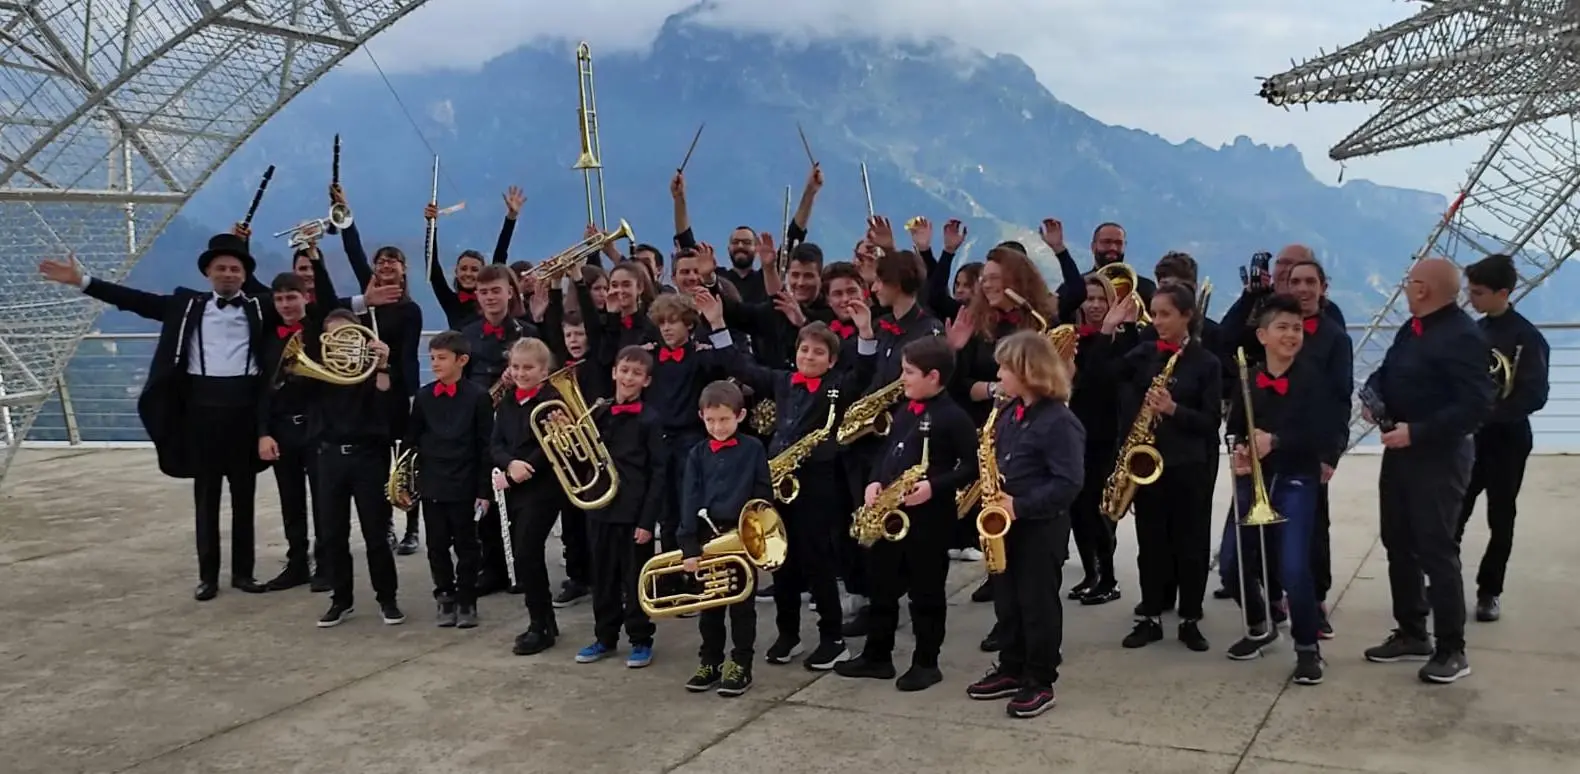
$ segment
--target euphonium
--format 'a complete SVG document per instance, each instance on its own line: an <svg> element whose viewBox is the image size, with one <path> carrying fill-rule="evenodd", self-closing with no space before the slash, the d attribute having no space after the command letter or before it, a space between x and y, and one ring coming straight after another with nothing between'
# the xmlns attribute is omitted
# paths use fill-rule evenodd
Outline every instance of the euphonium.
<svg viewBox="0 0 1580 774"><path fill-rule="evenodd" d="M545 401L534 408L529 417L529 424L571 504L584 511L603 508L614 500L619 486L619 477L611 454L603 442L575 377L575 366L568 366L550 375L545 381L558 393L558 398Z"/></svg>
<svg viewBox="0 0 1580 774"><path fill-rule="evenodd" d="M1154 446L1156 424L1159 418L1147 405L1144 395L1137 415L1118 453L1116 467L1107 479L1103 493L1101 510L1107 517L1116 522L1121 520L1129 509L1137 489L1155 482L1160 478L1164 467L1164 460ZM1175 352L1150 384L1150 389L1166 389L1180 354Z"/></svg>
<svg viewBox="0 0 1580 774"><path fill-rule="evenodd" d="M755 589L757 569L772 571L781 567L787 557L788 541L782 519L769 501L754 499L747 502L739 516L737 529L718 536L703 545L695 577L701 589L663 594L659 589L661 579L685 574L683 551L676 550L654 556L643 565L638 580L639 606L651 617L666 617L696 612L751 600ZM715 532L719 532L704 511L698 515Z"/></svg>
<svg viewBox="0 0 1580 774"><path fill-rule="evenodd" d="M996 456L996 424L1003 404L995 403L981 431L978 448L978 457L981 506L976 519L980 547L983 553L985 566L988 574L1002 574L1007 568L1007 558L1004 541L1012 521L1009 513L1002 505L1003 493L1002 489L1003 477L999 469Z"/></svg>
<svg viewBox="0 0 1580 774"><path fill-rule="evenodd" d="M888 434L892 421L889 410L903 393L903 383L898 378L882 388L854 402L845 412L837 432L838 445L845 446L869 434L874 434L881 437Z"/></svg>
<svg viewBox="0 0 1580 774"><path fill-rule="evenodd" d="M1513 393L1515 375L1523 348L1523 344L1516 347L1514 357L1510 359L1495 348L1491 349L1492 363L1490 367L1490 374L1496 386L1496 394L1499 400L1506 399Z"/></svg>
<svg viewBox="0 0 1580 774"><path fill-rule="evenodd" d="M920 462L904 471L893 481L882 489L870 505L864 505L855 512L849 534L863 547L869 547L881 538L893 542L904 539L908 534L910 526L909 516L901 509L904 499L927 476L930 454L930 439L927 435L929 428L925 417L918 430L924 435Z"/></svg>
<svg viewBox="0 0 1580 774"><path fill-rule="evenodd" d="M1031 317L1038 333L1049 339L1064 360L1073 363L1079 339L1077 326L1067 324L1049 328L1050 324L1046 317L1030 304L1028 300L1012 289L1006 287L1003 292L1011 301L1024 308Z"/></svg>
<svg viewBox="0 0 1580 774"><path fill-rule="evenodd" d="M397 441L386 484L386 496L391 505L400 510L410 512L416 505L420 496L417 484L418 470L418 451L413 448L402 451Z"/></svg>
<svg viewBox="0 0 1580 774"><path fill-rule="evenodd" d="M799 494L800 484L795 472L813 452L832 433L837 411L837 402L838 391L830 389L827 394L829 409L827 419L822 427L813 430L787 447L769 461L770 478L776 499L785 504L793 502Z"/></svg>
<svg viewBox="0 0 1580 774"><path fill-rule="evenodd" d="M320 333L321 364L308 357L305 351L301 331L296 332L287 340L277 371L340 386L360 384L373 375L378 367L378 357L369 344L378 338L370 328L353 323L346 323Z"/></svg>
<svg viewBox="0 0 1580 774"><path fill-rule="evenodd" d="M1242 527L1261 527L1285 521L1272 507L1263 476L1260 460L1254 449L1255 417L1250 381L1244 347L1239 347L1235 357L1238 369L1245 411L1247 454L1251 471L1253 501L1248 511L1239 522Z"/></svg>
<svg viewBox="0 0 1580 774"><path fill-rule="evenodd" d="M1108 279L1115 292L1115 302L1122 300L1131 293L1138 292L1139 285L1136 271L1129 265L1121 262L1107 264L1097 268L1096 272ZM1151 318L1144 299L1137 297L1137 316L1136 323L1143 326L1151 324Z"/></svg>

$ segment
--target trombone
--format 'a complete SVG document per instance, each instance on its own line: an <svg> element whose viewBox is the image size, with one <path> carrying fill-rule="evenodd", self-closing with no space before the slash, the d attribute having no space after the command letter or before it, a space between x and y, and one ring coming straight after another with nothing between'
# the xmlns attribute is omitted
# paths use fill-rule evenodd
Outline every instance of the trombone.
<svg viewBox="0 0 1580 774"><path fill-rule="evenodd" d="M619 477L611 454L602 440L592 416L592 410L603 404L602 399L589 408L580 390L575 374L576 366L571 365L552 373L545 381L557 392L558 398L542 402L529 415L529 424L568 498L575 507L584 511L604 508L614 501L619 485Z"/></svg>
<svg viewBox="0 0 1580 774"><path fill-rule="evenodd" d="M1097 268L1096 273L1106 278L1114 289L1116 303L1133 293L1137 293L1137 326L1151 325L1151 318L1144 299L1139 296L1137 272L1130 265L1121 262L1106 264Z"/></svg>
<svg viewBox="0 0 1580 774"><path fill-rule="evenodd" d="M578 125L580 144L580 153L572 168L583 173L588 223L596 224L601 232L606 230L607 216L601 156L601 150L590 45L584 41L577 46L576 55L579 79L578 88Z"/></svg>
<svg viewBox="0 0 1580 774"><path fill-rule="evenodd" d="M1235 548L1244 639L1272 641L1276 636L1276 627L1272 620L1272 605L1267 551L1266 530L1262 528L1286 521L1272 506L1259 458L1255 448L1255 416L1246 356L1244 347L1239 347L1235 355L1246 417L1246 438L1227 437L1232 462L1236 446L1243 446L1250 466L1250 484L1252 492L1252 501L1247 508L1240 495L1238 479L1233 486ZM1265 607L1263 624L1266 629L1261 635L1253 631L1246 605L1247 593L1243 529L1257 528L1261 569L1261 596Z"/></svg>

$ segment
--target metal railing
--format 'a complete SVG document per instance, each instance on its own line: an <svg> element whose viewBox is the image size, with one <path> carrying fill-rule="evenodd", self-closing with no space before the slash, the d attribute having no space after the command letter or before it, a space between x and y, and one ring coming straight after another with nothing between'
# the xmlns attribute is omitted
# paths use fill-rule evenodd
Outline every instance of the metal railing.
<svg viewBox="0 0 1580 774"><path fill-rule="evenodd" d="M24 446L131 447L147 446L147 438L137 414L136 404L158 336L152 333L92 333L86 336L24 441ZM1539 324L1553 346L1550 367L1551 396L1545 409L1533 417L1535 450L1545 454L1580 453L1580 322ZM14 431L8 409L0 410L0 443L14 443ZM1377 451L1375 434L1355 450L1359 452ZM1363 330L1363 326L1349 326L1352 336ZM430 378L422 357L424 380ZM424 341L437 332L424 332Z"/></svg>

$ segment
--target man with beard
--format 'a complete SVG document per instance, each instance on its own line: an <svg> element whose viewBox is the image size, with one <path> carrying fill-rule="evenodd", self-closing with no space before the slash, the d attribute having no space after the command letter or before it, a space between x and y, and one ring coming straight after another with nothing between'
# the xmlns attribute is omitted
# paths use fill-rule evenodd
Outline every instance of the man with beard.
<svg viewBox="0 0 1580 774"><path fill-rule="evenodd" d="M1091 272L1111 264L1125 262L1126 232L1121 224L1105 221L1094 230L1091 245L1094 262ZM1043 223L1042 238L1054 251L1064 277L1082 274L1064 243L1062 223L1056 219L1047 219ZM1077 282L1063 281L1057 291L1060 321L1073 320L1086 298L1085 282ZM1136 292L1140 293L1143 306L1148 308L1157 285L1150 279L1138 274Z"/></svg>
<svg viewBox="0 0 1580 774"><path fill-rule="evenodd" d="M728 276L745 303L757 303L769 300L761 271L755 268L757 237L756 231L746 226L739 226L732 231L727 244L729 257L731 264ZM682 255L688 250L697 250L699 246L691 227L686 201L684 173L677 172L672 180L670 189L674 205L675 238ZM677 257L675 283L678 291L685 292L680 275L681 268Z"/></svg>

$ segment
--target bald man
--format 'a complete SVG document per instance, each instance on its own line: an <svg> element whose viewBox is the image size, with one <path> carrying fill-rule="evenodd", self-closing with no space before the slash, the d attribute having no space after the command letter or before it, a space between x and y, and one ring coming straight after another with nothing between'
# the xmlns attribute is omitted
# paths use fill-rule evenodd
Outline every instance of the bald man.
<svg viewBox="0 0 1580 774"><path fill-rule="evenodd" d="M1380 366L1367 380L1366 388L1376 394L1392 428L1380 436L1385 448L1379 481L1381 536L1387 555L1396 629L1385 642L1364 652L1369 662L1427 661L1417 674L1426 683L1451 683L1470 674L1464 639L1466 612L1457 534L1461 503L1469 483L1474 460L1472 435L1491 414L1495 389L1488 371L1490 343L1475 322L1456 303L1460 277L1455 265L1443 259L1423 259L1411 268L1403 291L1413 318L1400 329ZM1433 617L1436 639L1435 648L1426 627L1429 611ZM1382 420L1367 409L1367 421ZM1423 589L1423 572L1430 586Z"/></svg>

